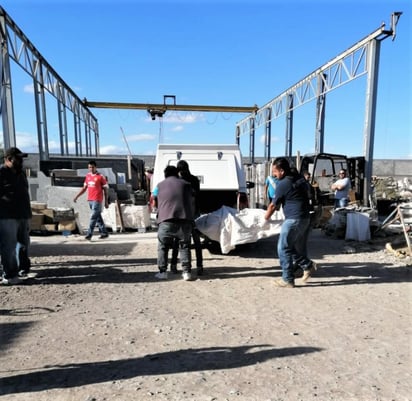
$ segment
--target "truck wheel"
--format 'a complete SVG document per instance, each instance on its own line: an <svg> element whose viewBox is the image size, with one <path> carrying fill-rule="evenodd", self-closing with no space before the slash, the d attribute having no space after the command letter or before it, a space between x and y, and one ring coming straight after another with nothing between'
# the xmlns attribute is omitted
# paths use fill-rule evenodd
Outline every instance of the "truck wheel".
<svg viewBox="0 0 412 401"><path fill-rule="evenodd" d="M220 243L216 241L211 240L207 240L207 242L205 242L205 248L212 254L222 254L222 249L221 251Z"/></svg>

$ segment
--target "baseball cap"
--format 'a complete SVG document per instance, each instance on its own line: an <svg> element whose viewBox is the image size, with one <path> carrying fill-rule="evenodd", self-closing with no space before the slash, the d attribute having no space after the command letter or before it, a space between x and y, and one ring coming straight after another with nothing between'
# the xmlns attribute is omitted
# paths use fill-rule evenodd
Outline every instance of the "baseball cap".
<svg viewBox="0 0 412 401"><path fill-rule="evenodd" d="M4 157L19 157L24 158L28 156L28 154L27 153L23 153L21 150L16 147L11 147L6 150L5 153Z"/></svg>

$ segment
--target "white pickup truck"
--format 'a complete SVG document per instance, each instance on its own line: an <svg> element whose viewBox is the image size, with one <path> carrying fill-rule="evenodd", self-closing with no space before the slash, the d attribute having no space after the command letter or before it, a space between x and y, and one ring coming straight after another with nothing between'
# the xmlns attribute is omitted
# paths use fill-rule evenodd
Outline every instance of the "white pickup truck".
<svg viewBox="0 0 412 401"><path fill-rule="evenodd" d="M164 170L167 165L176 165L179 160L185 160L189 165L191 173L199 178L200 182L200 194L199 205L201 214L208 213L217 210L223 206L228 206L240 210L249 206L248 201L247 189L253 187L253 183L247 183L242 161L241 153L238 145L227 144L221 145L217 144L213 145L189 144L159 144L156 155L153 175L151 181L151 191L157 184L164 179Z"/></svg>

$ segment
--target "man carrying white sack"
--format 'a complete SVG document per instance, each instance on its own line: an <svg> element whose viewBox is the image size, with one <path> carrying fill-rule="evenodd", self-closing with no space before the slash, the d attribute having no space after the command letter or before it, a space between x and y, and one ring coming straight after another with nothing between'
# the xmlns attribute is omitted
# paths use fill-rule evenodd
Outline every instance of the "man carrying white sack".
<svg viewBox="0 0 412 401"><path fill-rule="evenodd" d="M276 211L272 216L269 223L265 218L265 211L261 209L252 209L248 208L238 211L237 209L226 206L222 206L221 208L213 212L202 215L195 220L196 227L200 232L211 240L219 242L222 254L227 254L238 245L253 243L261 239L277 235L281 232L281 226L284 220L284 216L282 210Z"/></svg>
<svg viewBox="0 0 412 401"><path fill-rule="evenodd" d="M275 281L275 285L284 288L293 288L295 285L295 264L303 269L303 277L302 279L305 283L316 269L316 264L307 257L307 244L310 227L310 190L309 185L305 178L291 169L288 161L284 158L278 158L273 162L274 172L279 181L277 185L275 196L269 205L265 215L265 219L269 220L274 212L282 206L285 217L285 220L282 225L277 247L280 264L282 271L282 278Z"/></svg>

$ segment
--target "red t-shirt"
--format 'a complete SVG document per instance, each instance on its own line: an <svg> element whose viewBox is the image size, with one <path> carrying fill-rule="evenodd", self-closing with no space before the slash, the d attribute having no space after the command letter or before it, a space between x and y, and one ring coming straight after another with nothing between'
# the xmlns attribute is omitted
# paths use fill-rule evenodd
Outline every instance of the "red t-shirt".
<svg viewBox="0 0 412 401"><path fill-rule="evenodd" d="M88 194L87 199L90 201L95 201L102 202L104 197L103 189L108 187L107 181L105 177L99 173L94 174L92 173L88 173L85 178L84 186L88 188Z"/></svg>

